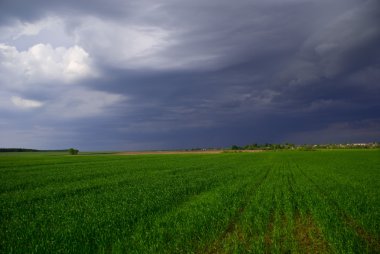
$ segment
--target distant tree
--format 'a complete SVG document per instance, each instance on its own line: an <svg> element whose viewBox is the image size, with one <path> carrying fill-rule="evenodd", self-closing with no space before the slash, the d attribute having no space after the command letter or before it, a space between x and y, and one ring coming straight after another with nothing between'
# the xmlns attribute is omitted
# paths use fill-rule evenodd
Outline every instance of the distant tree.
<svg viewBox="0 0 380 254"><path fill-rule="evenodd" d="M71 149L68 149L70 155L77 155L79 151L79 150L73 148L69 148Z"/></svg>
<svg viewBox="0 0 380 254"><path fill-rule="evenodd" d="M231 150L240 150L240 147L236 145L232 145Z"/></svg>

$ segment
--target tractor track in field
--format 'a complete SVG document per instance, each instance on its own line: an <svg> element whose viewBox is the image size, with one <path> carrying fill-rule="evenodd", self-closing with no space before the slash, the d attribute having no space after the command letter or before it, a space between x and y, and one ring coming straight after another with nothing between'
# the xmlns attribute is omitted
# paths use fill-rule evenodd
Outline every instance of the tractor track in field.
<svg viewBox="0 0 380 254"><path fill-rule="evenodd" d="M320 229L316 224L312 214L308 213L302 216L299 212L296 212L294 218L295 225L294 228L293 233L297 242L300 253L302 252L307 253L333 253L328 243L325 239Z"/></svg>
<svg viewBox="0 0 380 254"><path fill-rule="evenodd" d="M265 252L263 253L271 253L271 246L273 245L273 241L272 237L274 229L275 219L275 211L276 207L275 207L270 210L269 220L266 231L265 230L264 241L264 246Z"/></svg>
<svg viewBox="0 0 380 254"><path fill-rule="evenodd" d="M365 242L369 248L371 253L380 253L380 241L374 236L370 234L355 220L343 209L340 206L335 200L331 199L327 193L297 165L298 168L301 173L315 188L324 198L328 203L331 206L335 209L337 213L345 224L352 229L353 229L357 236L361 238Z"/></svg>
<svg viewBox="0 0 380 254"><path fill-rule="evenodd" d="M268 176L272 169L270 167L265 173L264 175L259 181L255 183L253 188L251 188L245 197L240 206L235 212L233 216L231 218L226 228L220 235L211 245L207 246L198 252L199 253L221 253L223 248L221 245L225 239L226 239L233 233L237 231L238 231L238 223L244 212L250 203L250 198L263 183L268 177Z"/></svg>
<svg viewBox="0 0 380 254"><path fill-rule="evenodd" d="M313 217L309 210L307 211L306 215L302 215L299 206L299 202L296 198L296 193L293 187L296 183L293 170L290 170L291 174L287 176L287 181L293 206L294 217L294 221L295 225L293 230L293 234L297 242L300 252L305 251L306 249L306 253L332 253L331 247L324 237L319 227L317 226Z"/></svg>

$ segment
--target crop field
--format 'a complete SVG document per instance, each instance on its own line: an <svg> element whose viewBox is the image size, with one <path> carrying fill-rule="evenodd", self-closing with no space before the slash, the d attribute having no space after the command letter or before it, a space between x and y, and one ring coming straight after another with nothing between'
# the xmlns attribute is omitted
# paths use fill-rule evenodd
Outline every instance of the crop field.
<svg viewBox="0 0 380 254"><path fill-rule="evenodd" d="M380 253L380 150L325 150L321 151L291 151L251 153L134 155L84 155L72 156L61 154L13 154L0 154L0 253Z"/></svg>

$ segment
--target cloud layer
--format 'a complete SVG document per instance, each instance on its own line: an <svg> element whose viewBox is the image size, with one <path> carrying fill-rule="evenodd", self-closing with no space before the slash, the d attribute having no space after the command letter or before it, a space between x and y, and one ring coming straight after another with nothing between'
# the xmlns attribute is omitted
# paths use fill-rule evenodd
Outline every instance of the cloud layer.
<svg viewBox="0 0 380 254"><path fill-rule="evenodd" d="M181 2L169 0L111 1L93 1L90 6L86 1L56 1L38 0L31 3L19 0L5 0L0 3L0 88L1 146L15 146L43 148L74 146L84 149L157 149L192 147L223 146L256 142L351 142L380 140L380 134L376 129L380 120L380 47L380 5L378 1L341 0L327 1L302 0L202 1Z"/></svg>

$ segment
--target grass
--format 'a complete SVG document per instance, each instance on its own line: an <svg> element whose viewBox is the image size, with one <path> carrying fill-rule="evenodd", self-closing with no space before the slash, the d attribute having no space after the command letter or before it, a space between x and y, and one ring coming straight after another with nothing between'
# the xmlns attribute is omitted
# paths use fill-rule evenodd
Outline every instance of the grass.
<svg viewBox="0 0 380 254"><path fill-rule="evenodd" d="M79 156L68 156L60 153L14 154L0 155L0 253L231 253L380 253L380 150L332 150L310 152L292 151L253 153L241 153L120 156L103 154Z"/></svg>

